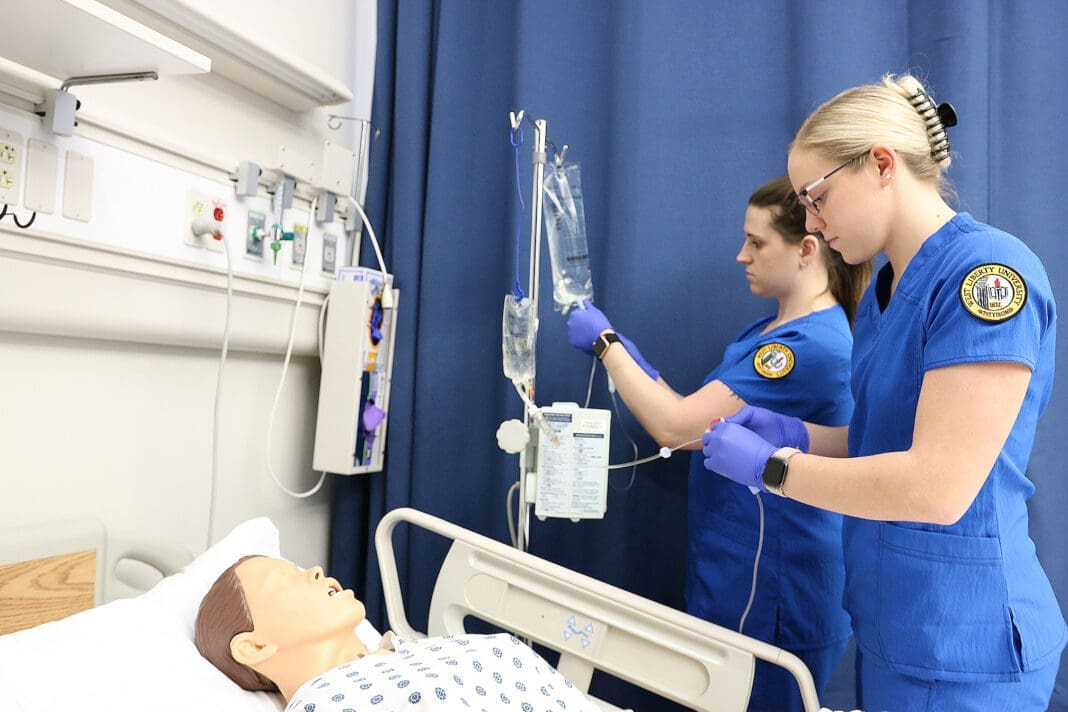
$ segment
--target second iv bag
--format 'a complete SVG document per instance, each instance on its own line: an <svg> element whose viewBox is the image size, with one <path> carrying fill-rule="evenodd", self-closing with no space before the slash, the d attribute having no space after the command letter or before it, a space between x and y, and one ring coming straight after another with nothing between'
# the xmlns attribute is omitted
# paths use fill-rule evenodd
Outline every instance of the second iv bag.
<svg viewBox="0 0 1068 712"><path fill-rule="evenodd" d="M593 297L592 279L590 271L579 164L575 163L566 163L561 166L553 164L547 166L543 184L544 197L543 204L544 225L549 249L552 273L554 302L557 310L565 310Z"/></svg>
<svg viewBox="0 0 1068 712"><path fill-rule="evenodd" d="M518 300L511 294L505 295L502 322L502 338L503 368L505 376L517 384L532 381L534 373L535 319L534 303L530 298L524 297Z"/></svg>

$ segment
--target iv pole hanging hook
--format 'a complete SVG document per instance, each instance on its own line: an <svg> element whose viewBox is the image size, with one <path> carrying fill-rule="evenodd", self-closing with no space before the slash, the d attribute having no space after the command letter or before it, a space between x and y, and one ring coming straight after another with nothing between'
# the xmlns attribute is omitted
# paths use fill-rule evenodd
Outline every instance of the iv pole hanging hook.
<svg viewBox="0 0 1068 712"><path fill-rule="evenodd" d="M521 124L525 118L537 131L539 128L537 122L526 115L525 110L520 110L518 113L514 112L509 112L509 116L513 135L518 131ZM545 136L545 142L554 156L554 163L557 168L563 165L566 154L569 147L565 144L562 151L558 150L552 140Z"/></svg>
<svg viewBox="0 0 1068 712"><path fill-rule="evenodd" d="M360 117L339 115L335 114L328 114L327 125L331 130L339 130L342 126L342 121L357 121L373 129L372 138L377 141L381 133L379 129L372 124L370 119L365 119Z"/></svg>

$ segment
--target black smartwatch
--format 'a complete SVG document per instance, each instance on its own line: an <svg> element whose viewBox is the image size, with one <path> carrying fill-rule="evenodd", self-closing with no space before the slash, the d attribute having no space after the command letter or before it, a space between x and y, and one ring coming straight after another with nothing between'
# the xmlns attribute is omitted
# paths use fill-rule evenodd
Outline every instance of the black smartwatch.
<svg viewBox="0 0 1068 712"><path fill-rule="evenodd" d="M612 343L620 342L620 339L616 333L609 331L600 335L593 345L593 353L598 360L602 359L605 352Z"/></svg>
<svg viewBox="0 0 1068 712"><path fill-rule="evenodd" d="M798 448L784 447L775 451L767 461L762 474L762 481L767 490L779 496L785 496L783 489L787 477L789 458L801 452Z"/></svg>

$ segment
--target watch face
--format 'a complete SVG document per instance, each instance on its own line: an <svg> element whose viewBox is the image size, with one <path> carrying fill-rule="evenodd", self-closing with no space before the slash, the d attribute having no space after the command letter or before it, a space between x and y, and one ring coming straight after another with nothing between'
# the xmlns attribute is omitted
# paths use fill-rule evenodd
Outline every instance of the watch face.
<svg viewBox="0 0 1068 712"><path fill-rule="evenodd" d="M768 490L778 495L785 496L782 490L787 476L789 460L792 456L802 452L796 448L784 447L778 450L767 460L762 475L763 484Z"/></svg>
<svg viewBox="0 0 1068 712"><path fill-rule="evenodd" d="M596 358L601 359L608 346L612 343L618 342L619 338L615 333L609 332L598 337L593 346L593 352Z"/></svg>
<svg viewBox="0 0 1068 712"><path fill-rule="evenodd" d="M770 490L776 490L780 489L784 480L787 469L787 461L773 456L769 458L765 466L762 476L763 481L766 487Z"/></svg>

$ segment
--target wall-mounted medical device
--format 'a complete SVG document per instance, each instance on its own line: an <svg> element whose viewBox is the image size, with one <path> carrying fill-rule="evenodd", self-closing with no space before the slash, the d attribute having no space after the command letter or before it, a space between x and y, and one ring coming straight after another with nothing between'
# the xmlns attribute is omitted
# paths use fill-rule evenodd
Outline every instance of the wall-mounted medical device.
<svg viewBox="0 0 1068 712"><path fill-rule="evenodd" d="M392 289L392 275L364 267L347 267L340 270L330 289L323 339L322 367L312 466L317 470L346 475L377 472L383 469L399 290Z"/></svg>

